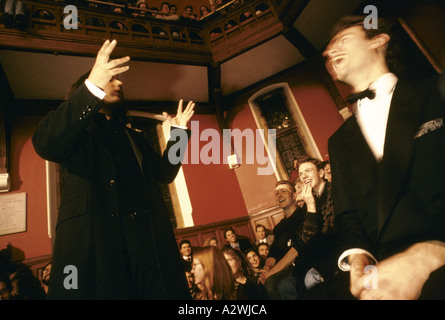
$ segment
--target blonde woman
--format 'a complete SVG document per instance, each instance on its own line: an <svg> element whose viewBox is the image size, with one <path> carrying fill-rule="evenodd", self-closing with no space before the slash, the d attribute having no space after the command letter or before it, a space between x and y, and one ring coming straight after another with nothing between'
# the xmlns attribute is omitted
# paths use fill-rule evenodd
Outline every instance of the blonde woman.
<svg viewBox="0 0 445 320"><path fill-rule="evenodd" d="M220 249L214 246L207 246L197 249L193 254L192 273L194 276L194 280L199 289L199 291L194 298L196 300L234 300L234 280L231 269L224 257Z"/></svg>

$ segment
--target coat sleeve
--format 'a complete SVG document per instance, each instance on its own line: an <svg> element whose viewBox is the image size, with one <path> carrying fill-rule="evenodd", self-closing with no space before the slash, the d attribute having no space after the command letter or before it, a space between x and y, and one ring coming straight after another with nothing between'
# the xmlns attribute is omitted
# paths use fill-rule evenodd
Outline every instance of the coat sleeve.
<svg viewBox="0 0 445 320"><path fill-rule="evenodd" d="M36 151L41 157L47 160L59 163L68 157L77 144L81 142L85 134L87 125L89 124L93 116L99 111L103 104L102 101L93 95L84 84L83 84L72 93L66 101L61 104L58 108L42 118L32 139L33 144Z"/></svg>

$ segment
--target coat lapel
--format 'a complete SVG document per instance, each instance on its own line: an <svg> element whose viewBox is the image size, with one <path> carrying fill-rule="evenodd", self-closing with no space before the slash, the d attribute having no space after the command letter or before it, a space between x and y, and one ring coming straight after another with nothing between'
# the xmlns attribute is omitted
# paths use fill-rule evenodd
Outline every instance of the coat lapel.
<svg viewBox="0 0 445 320"><path fill-rule="evenodd" d="M408 83L399 82L396 87L391 104L388 121L385 139L384 154L382 162L380 163L379 182L378 186L379 230L380 236L383 233L385 224L388 220L390 213L402 192L413 157L414 145L414 136L419 126L422 122L422 97L416 93L415 88Z"/></svg>
<svg viewBox="0 0 445 320"><path fill-rule="evenodd" d="M356 116L350 118L345 134L345 150L349 151L350 153L346 159L354 159L354 161L350 161L352 166L356 165L356 167L351 167L351 171L362 184L365 183L371 188L375 185L375 178L377 175L377 162L363 135L355 117Z"/></svg>

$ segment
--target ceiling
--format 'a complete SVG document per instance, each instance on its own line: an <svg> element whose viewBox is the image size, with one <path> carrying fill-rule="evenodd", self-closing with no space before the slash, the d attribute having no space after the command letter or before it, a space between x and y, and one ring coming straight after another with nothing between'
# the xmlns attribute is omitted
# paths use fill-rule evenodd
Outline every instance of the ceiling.
<svg viewBox="0 0 445 320"><path fill-rule="evenodd" d="M94 58L19 51L0 50L0 61L16 99L21 100L63 100L68 88L82 74L90 69L94 63ZM180 99L204 102L209 102L207 67L202 66L182 65L156 62L130 61L130 70L121 76L124 83L126 101L176 101ZM303 62L304 58L296 48L283 36L278 36L221 64L221 84L223 96L236 92ZM314 47L321 50L328 40L329 31L334 23L342 16L353 13L361 4L363 0L311 0L293 24L296 29L311 42Z"/></svg>

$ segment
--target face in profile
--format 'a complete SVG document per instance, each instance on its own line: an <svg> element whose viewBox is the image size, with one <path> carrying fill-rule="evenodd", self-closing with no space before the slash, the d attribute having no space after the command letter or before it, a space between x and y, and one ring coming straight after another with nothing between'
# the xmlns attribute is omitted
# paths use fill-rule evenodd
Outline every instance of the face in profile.
<svg viewBox="0 0 445 320"><path fill-rule="evenodd" d="M194 281L196 285L203 283L205 275L203 266L201 262L196 258L193 259L192 268L192 273L194 277Z"/></svg>

